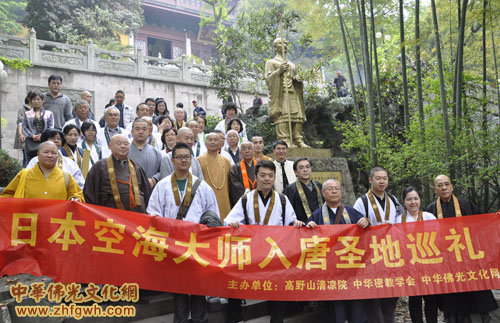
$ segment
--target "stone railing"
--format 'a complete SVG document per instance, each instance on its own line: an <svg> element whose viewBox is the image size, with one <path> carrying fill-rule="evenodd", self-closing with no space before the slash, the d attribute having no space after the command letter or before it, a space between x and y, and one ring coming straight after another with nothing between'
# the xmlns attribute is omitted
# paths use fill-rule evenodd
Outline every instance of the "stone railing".
<svg viewBox="0 0 500 323"><path fill-rule="evenodd" d="M88 46L78 46L36 39L36 32L32 29L28 37L23 37L0 35L0 56L11 58L29 59L35 66L43 66L96 73L118 75L188 84L202 86L209 86L211 77L210 66L189 63L184 56L180 60L171 60L147 56L139 49L134 53L128 53L104 50L94 46L90 39ZM245 79L242 83L244 88L247 82Z"/></svg>

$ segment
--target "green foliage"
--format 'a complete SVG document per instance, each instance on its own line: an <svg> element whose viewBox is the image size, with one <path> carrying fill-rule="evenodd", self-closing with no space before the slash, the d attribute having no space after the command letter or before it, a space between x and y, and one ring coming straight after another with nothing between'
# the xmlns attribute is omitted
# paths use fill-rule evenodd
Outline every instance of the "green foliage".
<svg viewBox="0 0 500 323"><path fill-rule="evenodd" d="M264 144L264 148L263 153L267 154L271 152L273 143L277 140L276 135L275 128L272 124L270 119L268 116L268 105L266 104L260 107L257 111L241 114L238 116L246 125L246 130L248 139L251 140L251 138L255 136L259 136L263 137Z"/></svg>
<svg viewBox="0 0 500 323"><path fill-rule="evenodd" d="M285 5L274 1L266 6L247 11L240 11L233 25L226 27L222 25L216 30L216 44L219 55L219 60L212 62L212 76L211 85L218 89L218 97L223 98L230 94L237 97L237 90L241 88L240 80L245 78L255 80L246 91L257 87L255 83L264 80L264 70L266 61L275 55L272 45L273 40L280 35L279 24L281 17L284 31L284 36L289 42L289 52L294 53L294 43L300 48L308 46L308 40L306 36L300 38L292 34L293 25L299 20L299 15L293 11L285 10Z"/></svg>
<svg viewBox="0 0 500 323"><path fill-rule="evenodd" d="M19 33L23 30L22 26L19 21L26 6L26 0L4 0L0 2L0 33L12 35L15 35Z"/></svg>
<svg viewBox="0 0 500 323"><path fill-rule="evenodd" d="M31 67L33 66L30 60L26 59L9 59L5 57L1 56L0 55L0 60L4 65L9 67L14 70L20 70L24 72L26 72L26 68Z"/></svg>
<svg viewBox="0 0 500 323"><path fill-rule="evenodd" d="M56 2L41 0L28 0L26 9L28 13L24 20L24 24L29 27L33 27L37 32L37 38L73 44L84 44L91 38L97 46L104 46L110 42L119 40L119 33L125 34L134 33L143 25L143 13L140 0L124 0L120 1L106 0L71 0Z"/></svg>
<svg viewBox="0 0 500 323"><path fill-rule="evenodd" d="M206 123L205 132L208 133L214 130L217 124L220 122L221 118L216 116L208 115L207 114Z"/></svg>
<svg viewBox="0 0 500 323"><path fill-rule="evenodd" d="M16 159L9 156L7 152L3 150L0 150L0 187L6 187L9 183L23 167Z"/></svg>

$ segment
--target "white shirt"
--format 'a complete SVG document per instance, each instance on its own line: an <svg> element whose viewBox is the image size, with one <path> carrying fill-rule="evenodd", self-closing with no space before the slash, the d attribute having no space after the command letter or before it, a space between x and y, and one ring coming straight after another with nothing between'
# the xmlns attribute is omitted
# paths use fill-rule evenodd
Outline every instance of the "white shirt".
<svg viewBox="0 0 500 323"><path fill-rule="evenodd" d="M282 204L278 192L274 191L275 197L274 205L267 225L277 225L281 226L293 223L297 220L296 215L292 206L287 197L285 196L286 201L285 214L285 224L283 224L282 213ZM254 213L254 203L253 205L254 194L258 194L258 190L253 190L247 194L247 200L246 207L249 224L255 224L264 225L265 218L267 210L271 202L271 196L268 200L265 206L260 196L258 196L259 211L260 217L260 222L256 224ZM235 222L245 224L245 219L241 197L229 213L224 220L225 225Z"/></svg>
<svg viewBox="0 0 500 323"><path fill-rule="evenodd" d="M426 212L424 211L422 214L422 218L424 221L427 220L436 220L436 218L432 213ZM416 219L407 212L406 221L406 223L412 222L416 222L418 218L418 215ZM396 223L402 223L403 216L401 215L400 215L396 217Z"/></svg>
<svg viewBox="0 0 500 323"><path fill-rule="evenodd" d="M176 204L172 188L171 177L173 175L169 175L159 182L157 184L154 188L148 203L147 213L151 215L158 215L165 218L176 219L179 208ZM208 184L206 182L202 181L199 186L190 207L184 220L198 224L203 213L210 210L216 213L220 218L219 210L215 194ZM181 203L187 188L187 182L183 192L180 193ZM192 176L193 186L197 179L197 176Z"/></svg>
<svg viewBox="0 0 500 323"><path fill-rule="evenodd" d="M230 161L231 166L235 165L234 161L230 154L226 151L225 150L221 150L220 155L224 157L229 160L229 163Z"/></svg>
<svg viewBox="0 0 500 323"><path fill-rule="evenodd" d="M86 149L90 150L91 164L92 165L99 160L99 156L95 146L97 144L92 144L91 146L86 143L85 144ZM83 149L85 150L82 146L83 141L79 143L78 142L78 147Z"/></svg>
<svg viewBox="0 0 500 323"><path fill-rule="evenodd" d="M282 168L280 162L274 159L273 163L275 164L276 168L276 175L274 185L274 189L279 192L283 193L285 188L283 183ZM288 160L285 160L285 171L287 178L289 184L296 182L297 178L294 171L293 170L293 162Z"/></svg>
<svg viewBox="0 0 500 323"><path fill-rule="evenodd" d="M368 197L368 193L364 195L366 195L368 200L367 199L368 209L368 216L371 226L382 224L385 222L385 210L386 204L382 207L377 199L374 195L374 199L379 211L382 222L378 222L374 211L369 198ZM389 200L390 206L389 220L388 222L392 224L397 223L395 222L396 214L396 207L391 199L388 194L384 197ZM359 212L364 216L366 215L366 211L361 197L356 200L356 201L353 207L355 209ZM394 197L396 201L398 200ZM384 202L387 203L387 201Z"/></svg>
<svg viewBox="0 0 500 323"><path fill-rule="evenodd" d="M221 131L225 134L227 133L226 129L227 125L226 124L226 119L223 119L218 123L214 129L216 130L220 130ZM238 135L246 140L247 140L246 125L242 120L243 128L243 130Z"/></svg>
<svg viewBox="0 0 500 323"><path fill-rule="evenodd" d="M59 154L63 158L62 167L62 171L64 171L70 174L75 180L82 190L83 190L85 182L85 179L84 179L80 169L76 163L74 161L67 157L61 155L60 151ZM30 161L26 168L26 169L30 169L34 167L37 163L38 162L38 158L39 157L35 156Z"/></svg>
<svg viewBox="0 0 500 323"><path fill-rule="evenodd" d="M97 142L101 148L102 154L101 152L102 158L106 158L110 156L111 152L109 148L109 144L106 138L105 132L107 128L105 126L104 128L100 128L97 132ZM118 127L121 131L121 135L122 134L130 138L130 133L128 130Z"/></svg>

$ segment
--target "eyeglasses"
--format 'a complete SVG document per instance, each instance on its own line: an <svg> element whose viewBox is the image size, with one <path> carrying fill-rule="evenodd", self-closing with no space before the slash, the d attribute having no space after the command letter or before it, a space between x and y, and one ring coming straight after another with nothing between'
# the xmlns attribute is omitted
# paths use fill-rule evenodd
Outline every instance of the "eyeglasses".
<svg viewBox="0 0 500 323"><path fill-rule="evenodd" d="M191 158L191 156L189 155L178 155L180 156L176 156L173 158L179 161L192 159Z"/></svg>

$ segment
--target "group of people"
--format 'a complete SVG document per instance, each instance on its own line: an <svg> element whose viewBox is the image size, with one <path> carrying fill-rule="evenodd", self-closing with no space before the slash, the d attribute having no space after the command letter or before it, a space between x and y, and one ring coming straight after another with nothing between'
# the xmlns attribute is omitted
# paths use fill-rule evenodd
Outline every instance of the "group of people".
<svg viewBox="0 0 500 323"><path fill-rule="evenodd" d="M389 180L387 171L379 166L372 169L369 176L370 189L351 206L342 204L342 184L333 178L321 183L312 180L312 161L304 157L292 161L287 159L288 145L284 140L277 140L273 145L275 160L263 155L263 137L255 136L248 140L245 123L238 119L236 106L231 101L225 105L225 117L212 132L204 133L206 119L201 107L195 106L193 117L188 121L182 107L174 111L174 120L170 119L165 101L148 99L136 106L135 117L124 103L124 91L116 91L115 104L105 109L103 127L89 117L89 102L83 99L76 102L74 111L65 96L56 93L63 81L57 75L49 77L49 92L44 95L35 90L28 94L29 109L25 111L21 126L26 142L27 156L31 158L26 169L21 171L2 192L2 197L41 198L71 200L178 220L202 223L204 218L215 219L217 223L238 229L240 225L266 225L304 227L312 230L319 225L355 224L362 228L388 223L400 223L470 215L480 213L471 203L453 195L453 186L446 174L435 177L434 186L437 199L422 212L420 194L413 186L404 191L401 204L395 196L386 192ZM426 322L437 322L438 307L444 312L448 322L488 322L488 312L497 307L490 291L424 296ZM327 302L327 322L393 322L397 298L333 301ZM193 322L206 322L208 317L206 297L174 294L174 322L187 322L190 315ZM282 322L290 303L275 301L270 303L271 322ZM409 308L413 322L423 322L422 297L410 297ZM241 300L229 299L230 322L243 321ZM35 150L27 140L37 143Z"/></svg>

